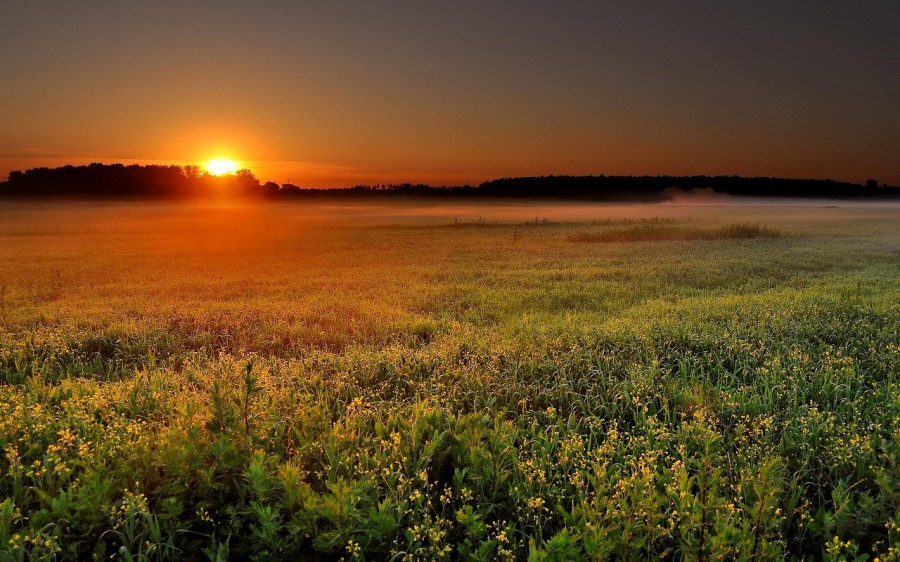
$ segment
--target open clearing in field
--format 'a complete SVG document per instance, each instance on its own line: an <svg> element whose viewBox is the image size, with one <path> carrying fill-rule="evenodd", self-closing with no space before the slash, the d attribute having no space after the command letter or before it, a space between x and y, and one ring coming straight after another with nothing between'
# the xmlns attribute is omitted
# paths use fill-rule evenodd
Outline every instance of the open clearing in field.
<svg viewBox="0 0 900 562"><path fill-rule="evenodd" d="M99 203L0 206L0 553L68 558L129 553L155 559L246 557L461 559L708 558L762 559L879 553L900 542L900 275L900 207L823 202L720 205L462 204L391 202L243 206Z"/></svg>

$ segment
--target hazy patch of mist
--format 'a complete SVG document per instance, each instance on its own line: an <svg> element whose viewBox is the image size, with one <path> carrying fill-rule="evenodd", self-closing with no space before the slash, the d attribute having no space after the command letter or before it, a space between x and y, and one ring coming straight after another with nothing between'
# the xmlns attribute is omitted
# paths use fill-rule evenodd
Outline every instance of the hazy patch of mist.
<svg viewBox="0 0 900 562"><path fill-rule="evenodd" d="M660 218L683 219L692 218L717 220L723 218L765 222L781 215L790 216L803 214L812 219L827 219L831 210L843 216L847 210L900 210L900 202L737 197L705 190L698 193L690 193L674 202L652 203L615 203L593 202L483 200L457 202L418 200L345 204L313 204L296 207L296 213L310 214L313 220L348 222L362 226L376 224L389 225L444 224L467 223L582 222L634 219Z"/></svg>
<svg viewBox="0 0 900 562"><path fill-rule="evenodd" d="M700 188L694 188L686 190L676 187L672 187L664 190L663 195L668 199L662 204L671 204L682 205L686 204L695 205L708 205L727 204L731 202L733 198L730 194L716 192L712 187Z"/></svg>
<svg viewBox="0 0 900 562"><path fill-rule="evenodd" d="M858 200L811 198L795 198L736 196L726 193L718 192L709 187L703 188L694 188L687 190L674 187L665 190L664 195L668 199L659 204L665 206L681 205L687 206L755 206L826 208L900 208L900 201L894 200Z"/></svg>
<svg viewBox="0 0 900 562"><path fill-rule="evenodd" d="M153 231L159 238L188 236L194 245L247 246L263 238L296 240L324 236L343 228L383 225L426 225L594 222L652 219L728 221L775 223L784 221L807 220L815 223L866 217L895 221L900 201L846 201L803 199L770 199L721 196L705 191L676 197L675 203L621 203L506 200L459 200L397 199L389 201L322 201L310 202L226 204L132 203L0 203L0 236L103 234L121 236Z"/></svg>

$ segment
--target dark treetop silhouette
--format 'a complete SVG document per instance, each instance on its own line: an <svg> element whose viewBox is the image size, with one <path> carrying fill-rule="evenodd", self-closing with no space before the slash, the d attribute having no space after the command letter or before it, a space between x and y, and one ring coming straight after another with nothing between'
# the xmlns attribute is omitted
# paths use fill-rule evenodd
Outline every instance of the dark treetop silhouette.
<svg viewBox="0 0 900 562"><path fill-rule="evenodd" d="M726 176L545 176L494 179L475 186L438 187L421 184L360 185L346 189L301 188L293 185L279 186L272 182L260 183L250 170L241 170L232 175L216 176L203 172L196 166L183 166L96 164L84 166L67 166L53 169L41 168L12 172L6 182L0 183L0 196L8 198L46 199L59 198L160 198L259 197L282 199L318 197L338 197L345 198L401 196L515 198L614 201L661 201L671 198L674 190L712 189L717 193L740 196L863 199L900 198L900 187L880 185L874 179L862 184L830 180Z"/></svg>
<svg viewBox="0 0 900 562"><path fill-rule="evenodd" d="M10 197L23 198L191 198L223 195L232 196L250 196L263 193L258 181L249 170L240 170L235 175L217 176L202 172L197 166L129 165L116 164L108 165L94 163L86 166L66 166L54 169L46 168L29 169L25 172L14 171L10 173L7 182L0 184L0 194Z"/></svg>

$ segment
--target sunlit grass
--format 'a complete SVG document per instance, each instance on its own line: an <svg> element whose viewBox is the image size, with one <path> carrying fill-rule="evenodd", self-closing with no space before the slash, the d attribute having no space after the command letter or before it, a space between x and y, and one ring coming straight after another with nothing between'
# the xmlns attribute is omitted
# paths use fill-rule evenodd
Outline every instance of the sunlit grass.
<svg viewBox="0 0 900 562"><path fill-rule="evenodd" d="M527 560L630 559L843 559L864 554L883 556L900 541L897 491L900 487L900 317L896 217L885 211L776 212L772 209L662 218L650 207L642 220L615 209L589 223L537 219L406 222L402 227L352 211L275 207L193 209L123 205L100 209L0 209L0 510L0 559L262 559ZM647 243L574 244L578 237L645 231L718 233L714 239L652 238Z"/></svg>

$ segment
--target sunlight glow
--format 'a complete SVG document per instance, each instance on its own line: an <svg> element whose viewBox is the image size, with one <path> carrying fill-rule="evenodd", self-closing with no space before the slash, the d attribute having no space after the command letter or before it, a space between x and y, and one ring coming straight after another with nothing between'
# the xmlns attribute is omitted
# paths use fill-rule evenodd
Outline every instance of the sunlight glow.
<svg viewBox="0 0 900 562"><path fill-rule="evenodd" d="M236 161L225 159L215 159L204 162L204 166L205 170L212 175L219 176L236 173L238 170L238 165Z"/></svg>

